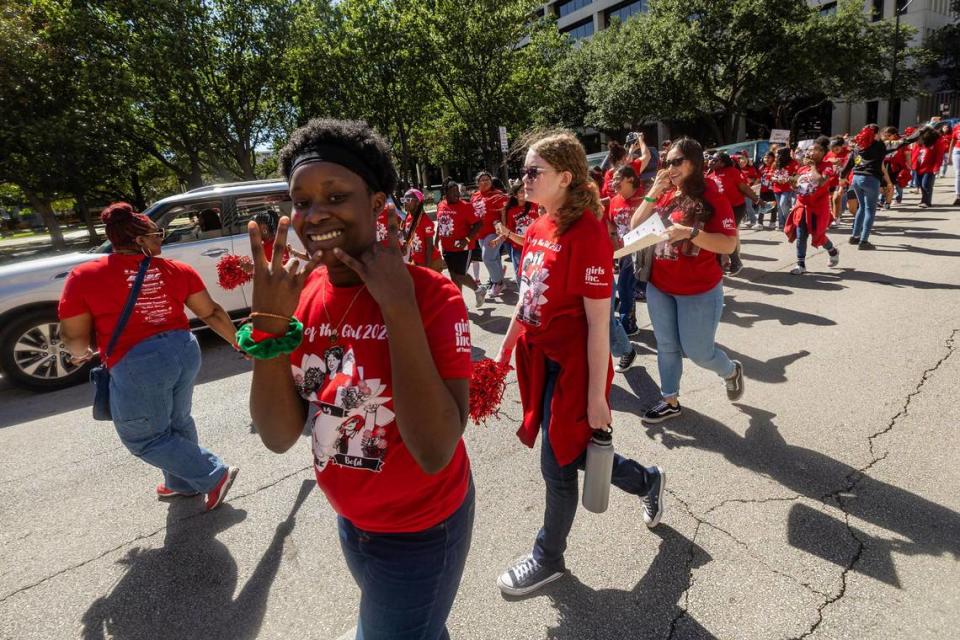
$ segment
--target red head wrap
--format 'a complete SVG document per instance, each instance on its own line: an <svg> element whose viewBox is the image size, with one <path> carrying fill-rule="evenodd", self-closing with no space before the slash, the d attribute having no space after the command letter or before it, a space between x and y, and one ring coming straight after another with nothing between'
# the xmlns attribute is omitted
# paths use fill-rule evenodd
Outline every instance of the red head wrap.
<svg viewBox="0 0 960 640"><path fill-rule="evenodd" d="M873 143L876 137L877 130L872 126L868 125L863 128L853 139L854 144L861 149L865 149Z"/></svg>

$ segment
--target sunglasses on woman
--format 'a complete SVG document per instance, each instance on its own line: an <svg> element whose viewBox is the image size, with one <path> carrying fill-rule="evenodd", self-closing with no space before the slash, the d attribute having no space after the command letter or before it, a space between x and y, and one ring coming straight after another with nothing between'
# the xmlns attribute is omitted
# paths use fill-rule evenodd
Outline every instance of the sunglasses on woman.
<svg viewBox="0 0 960 640"><path fill-rule="evenodd" d="M146 237L154 236L158 236L158 239L163 240L165 237L165 231L162 229L154 232L152 232L141 234Z"/></svg>
<svg viewBox="0 0 960 640"><path fill-rule="evenodd" d="M548 169L536 166L523 167L521 173L523 177L532 181L537 179L539 175L548 171Z"/></svg>
<svg viewBox="0 0 960 640"><path fill-rule="evenodd" d="M665 160L665 167L678 167L684 162L685 158L679 157L672 160Z"/></svg>

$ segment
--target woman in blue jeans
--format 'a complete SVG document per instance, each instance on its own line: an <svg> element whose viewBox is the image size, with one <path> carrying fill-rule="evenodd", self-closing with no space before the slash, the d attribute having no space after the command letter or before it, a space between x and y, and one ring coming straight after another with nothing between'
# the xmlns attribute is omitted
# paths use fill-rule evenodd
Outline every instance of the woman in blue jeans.
<svg viewBox="0 0 960 640"><path fill-rule="evenodd" d="M699 366L714 372L724 379L728 398L733 402L742 396L744 387L742 364L729 358L714 342L723 307L722 271L716 256L731 254L737 246L737 230L732 208L713 180L704 180L702 146L692 139L684 138L672 146L663 169L658 174L653 186L633 216L632 226L636 227L653 215L661 215L667 228L662 241L657 245L647 291L647 305L657 343L657 354L662 400L643 415L644 422L655 423L680 416L679 396L684 354Z"/></svg>
<svg viewBox="0 0 960 640"><path fill-rule="evenodd" d="M235 345L233 323L222 307L212 300L197 272L187 264L159 257L164 233L154 222L125 203L117 203L106 208L101 215L114 253L75 268L67 278L59 307L62 334L75 362L83 362L95 357L88 338L95 330L100 358L110 370L110 409L119 438L132 454L163 471L164 481L155 488L159 498L205 494L207 511L216 508L223 501L239 469L226 466L215 454L199 446L196 426L191 414L193 386L202 359L196 339L190 331L184 305L228 342ZM112 350L108 347L139 271L143 270L143 282L131 313Z"/></svg>

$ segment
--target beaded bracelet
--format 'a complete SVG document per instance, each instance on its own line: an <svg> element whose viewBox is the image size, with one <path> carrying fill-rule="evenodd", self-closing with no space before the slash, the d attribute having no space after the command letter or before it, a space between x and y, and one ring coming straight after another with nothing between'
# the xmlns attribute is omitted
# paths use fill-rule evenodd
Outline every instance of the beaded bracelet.
<svg viewBox="0 0 960 640"><path fill-rule="evenodd" d="M288 331L282 336L255 342L252 337L253 327L252 323L245 324L239 328L236 335L237 343L241 350L253 358L265 360L292 353L301 343L303 336L303 324L296 318L291 316Z"/></svg>

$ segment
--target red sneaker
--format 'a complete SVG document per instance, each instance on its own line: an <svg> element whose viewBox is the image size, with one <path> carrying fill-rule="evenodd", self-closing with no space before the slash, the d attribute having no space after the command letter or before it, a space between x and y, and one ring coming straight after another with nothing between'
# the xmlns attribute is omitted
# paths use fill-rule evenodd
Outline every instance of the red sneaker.
<svg viewBox="0 0 960 640"><path fill-rule="evenodd" d="M226 472L223 477L214 488L207 494L206 509L208 511L212 510L219 506L224 500L239 471L238 467L228 467Z"/></svg>
<svg viewBox="0 0 960 640"><path fill-rule="evenodd" d="M180 492L169 489L164 483L159 483L156 488L156 493L159 499L162 499L176 497L191 497L199 495L197 492Z"/></svg>

